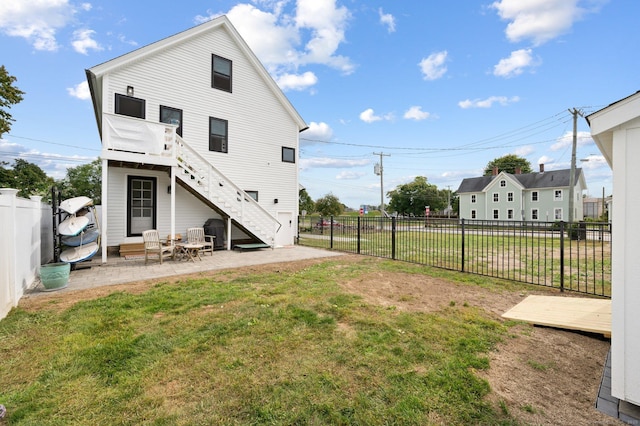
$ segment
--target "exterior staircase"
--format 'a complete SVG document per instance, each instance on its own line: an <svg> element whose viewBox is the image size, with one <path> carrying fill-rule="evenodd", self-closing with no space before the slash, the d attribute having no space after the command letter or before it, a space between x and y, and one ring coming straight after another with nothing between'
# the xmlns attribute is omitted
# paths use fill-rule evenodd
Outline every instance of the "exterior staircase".
<svg viewBox="0 0 640 426"><path fill-rule="evenodd" d="M272 247L275 245L275 236L281 225L273 215L266 210L197 152L190 147L180 136L175 134L175 154L179 170L176 177L199 195L210 202L233 221L259 241Z"/></svg>

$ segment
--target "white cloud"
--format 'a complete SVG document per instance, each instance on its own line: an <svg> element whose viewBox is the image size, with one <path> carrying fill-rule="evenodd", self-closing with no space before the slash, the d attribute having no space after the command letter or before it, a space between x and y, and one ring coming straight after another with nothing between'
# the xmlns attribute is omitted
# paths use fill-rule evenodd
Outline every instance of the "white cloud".
<svg viewBox="0 0 640 426"><path fill-rule="evenodd" d="M75 51L82 54L87 55L89 48L96 51L100 51L104 49L91 37L95 34L95 31L88 29L83 29L74 31L73 35L74 41L71 43Z"/></svg>
<svg viewBox="0 0 640 426"><path fill-rule="evenodd" d="M91 98L88 82L84 81L71 88L66 89L69 95L76 98L83 100L87 100Z"/></svg>
<svg viewBox="0 0 640 426"><path fill-rule="evenodd" d="M36 50L51 51L56 51L59 47L56 37L56 30L63 28L71 22L75 13L73 6L69 4L68 0L26 0L14 1L2 0L0 4L0 30L10 36L22 37L28 40Z"/></svg>
<svg viewBox="0 0 640 426"><path fill-rule="evenodd" d="M364 176L368 173L363 172L347 171L343 171L336 175L336 179L339 180L354 180Z"/></svg>
<svg viewBox="0 0 640 426"><path fill-rule="evenodd" d="M281 75L277 77L277 83L283 91L292 90L303 90L313 86L317 83L318 80L316 76L313 72L308 71L300 75L287 73Z"/></svg>
<svg viewBox="0 0 640 426"><path fill-rule="evenodd" d="M369 108L364 111L360 113L359 118L363 121L367 123L371 123L384 120L386 121L390 121L394 119L393 113L388 113L382 116L376 115L372 108Z"/></svg>
<svg viewBox="0 0 640 426"><path fill-rule="evenodd" d="M300 168L304 170L312 168L346 168L359 167L366 166L371 164L371 160L369 159L348 160L344 159L329 158L323 157L325 158L309 158L300 160Z"/></svg>
<svg viewBox="0 0 640 426"><path fill-rule="evenodd" d="M430 55L426 58L423 58L419 64L421 70L423 74L423 78L426 80L435 80L442 77L446 73L447 69L445 63L447 59L448 53L447 51L440 51L442 52L437 52Z"/></svg>
<svg viewBox="0 0 640 426"><path fill-rule="evenodd" d="M508 78L519 75L523 72L524 68L536 65L533 61L532 53L532 49L521 49L511 52L509 58L501 59L498 64L494 66L493 74L496 76Z"/></svg>
<svg viewBox="0 0 640 426"><path fill-rule="evenodd" d="M555 159L551 157L544 155L539 158L537 163L538 165L542 164L546 165L555 163Z"/></svg>
<svg viewBox="0 0 640 426"><path fill-rule="evenodd" d="M90 11L92 8L93 7L91 3L82 3L80 6L82 10L86 11Z"/></svg>
<svg viewBox="0 0 640 426"><path fill-rule="evenodd" d="M521 157L525 157L533 153L536 150L531 146L526 145L528 146L525 146L519 147L515 149L514 154Z"/></svg>
<svg viewBox="0 0 640 426"><path fill-rule="evenodd" d="M314 122L311 122L308 129L301 133L300 138L302 143L308 142L309 143L313 143L313 141L330 141L333 135L333 131L328 124L322 122L318 123Z"/></svg>
<svg viewBox="0 0 640 426"><path fill-rule="evenodd" d="M386 26L389 33L395 32L395 19L393 15L389 14L385 14L382 9L381 7L379 10L380 23Z"/></svg>
<svg viewBox="0 0 640 426"><path fill-rule="evenodd" d="M584 14L586 10L578 6L579 0L499 0L490 5L497 10L499 15L503 20L510 21L505 31L507 38L514 43L524 40L531 40L537 46L549 41L569 31L575 21L579 20Z"/></svg>
<svg viewBox="0 0 640 426"><path fill-rule="evenodd" d="M580 159L579 167L589 170L595 170L603 168L608 169L610 168L604 156L592 154L593 155L589 155L583 159ZM581 161L585 159L587 161Z"/></svg>
<svg viewBox="0 0 640 426"><path fill-rule="evenodd" d="M567 148L572 146L573 140L573 132L568 130L565 134L558 138L556 142L549 148L553 151L556 151ZM586 131L578 131L576 135L576 142L577 146L581 147L590 145L595 144L591 136L591 133Z"/></svg>
<svg viewBox="0 0 640 426"><path fill-rule="evenodd" d="M404 114L403 118L408 119L419 121L426 119L430 117L430 113L428 112L422 111L420 106L411 106Z"/></svg>
<svg viewBox="0 0 640 426"><path fill-rule="evenodd" d="M479 99L471 100L468 99L463 101L458 102L459 107L464 109L473 108L488 108L492 107L494 103L498 103L503 106L506 106L512 103L518 102L520 100L518 96L514 96L510 98L503 96L492 96L483 100Z"/></svg>

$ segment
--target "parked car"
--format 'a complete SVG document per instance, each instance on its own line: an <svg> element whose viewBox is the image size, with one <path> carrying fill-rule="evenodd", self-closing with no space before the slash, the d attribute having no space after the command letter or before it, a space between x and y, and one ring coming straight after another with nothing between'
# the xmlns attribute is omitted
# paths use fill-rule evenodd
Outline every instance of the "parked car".
<svg viewBox="0 0 640 426"><path fill-rule="evenodd" d="M323 220L319 220L315 225L316 228L320 228L331 227L331 223L332 224L330 220L322 219ZM341 226L341 224L335 221L333 221L333 225L334 227Z"/></svg>

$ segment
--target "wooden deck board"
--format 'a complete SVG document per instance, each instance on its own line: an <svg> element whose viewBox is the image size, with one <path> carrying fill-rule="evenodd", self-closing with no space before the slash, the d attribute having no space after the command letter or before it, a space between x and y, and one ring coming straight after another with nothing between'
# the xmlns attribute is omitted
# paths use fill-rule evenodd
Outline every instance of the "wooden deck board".
<svg viewBox="0 0 640 426"><path fill-rule="evenodd" d="M611 332L611 301L602 299L578 298L568 297L531 295L502 315L504 318L523 321L539 325L582 331L601 334L610 338Z"/></svg>

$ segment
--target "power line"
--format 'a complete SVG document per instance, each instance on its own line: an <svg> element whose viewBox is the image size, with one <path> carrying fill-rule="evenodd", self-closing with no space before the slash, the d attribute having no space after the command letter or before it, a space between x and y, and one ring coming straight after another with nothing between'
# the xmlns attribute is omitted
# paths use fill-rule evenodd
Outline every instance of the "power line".
<svg viewBox="0 0 640 426"><path fill-rule="evenodd" d="M27 140L37 142L54 145L67 147L85 150L92 151L96 151L100 153L101 149L89 148L73 145L65 144L54 142L44 140L40 139L26 137L14 135L12 134L7 134L7 136L11 136L13 138Z"/></svg>

